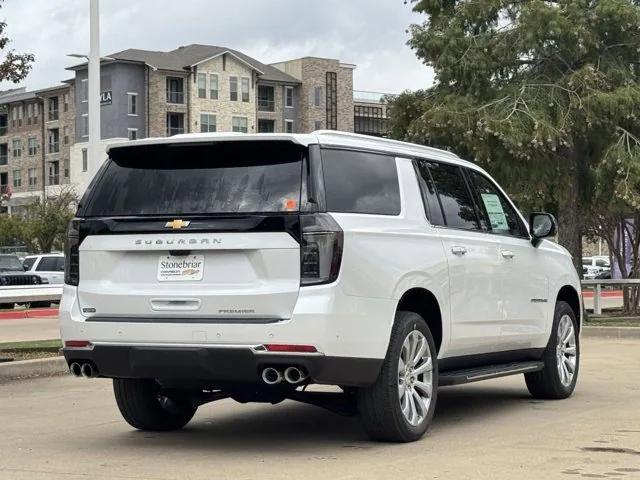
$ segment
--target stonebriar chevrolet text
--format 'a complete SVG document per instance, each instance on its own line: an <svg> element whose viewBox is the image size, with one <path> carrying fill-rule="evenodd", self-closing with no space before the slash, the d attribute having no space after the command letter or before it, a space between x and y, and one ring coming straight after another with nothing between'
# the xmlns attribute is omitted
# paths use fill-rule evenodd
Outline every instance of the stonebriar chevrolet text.
<svg viewBox="0 0 640 480"><path fill-rule="evenodd" d="M527 223L498 185L480 168L447 152L417 145L338 132L321 131L306 135L264 134L195 134L117 144L109 147L109 157L88 188L69 227L64 293L60 310L64 355L75 376L112 378L116 401L124 419L136 429L169 430L185 427L200 405L228 397L240 402L281 402L287 398L323 407L345 415L359 414L367 434L378 440L411 441L423 436L433 417L439 387L523 373L528 389L535 398L556 399L568 397L574 390L578 374L582 304L578 277L567 250L544 238L556 234L553 216L534 212ZM331 385L335 388L305 388L311 384Z"/></svg>

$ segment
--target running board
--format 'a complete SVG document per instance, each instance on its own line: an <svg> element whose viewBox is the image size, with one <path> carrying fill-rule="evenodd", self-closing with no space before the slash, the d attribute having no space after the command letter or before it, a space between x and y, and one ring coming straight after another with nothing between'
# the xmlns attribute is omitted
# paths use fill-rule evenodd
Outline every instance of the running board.
<svg viewBox="0 0 640 480"><path fill-rule="evenodd" d="M544 368L544 362L538 361L530 361L526 362L519 362L466 369L443 372L439 373L439 386L447 386L456 385L491 379L505 376L539 371Z"/></svg>

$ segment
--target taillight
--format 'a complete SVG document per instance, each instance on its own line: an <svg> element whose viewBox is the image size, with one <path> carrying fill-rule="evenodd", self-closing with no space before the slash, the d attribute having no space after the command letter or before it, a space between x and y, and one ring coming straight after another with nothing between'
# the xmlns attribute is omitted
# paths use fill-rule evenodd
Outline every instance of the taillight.
<svg viewBox="0 0 640 480"><path fill-rule="evenodd" d="M337 279L341 264L343 245L343 231L330 215L322 213L301 215L302 238L301 245L301 286L317 285L331 283Z"/></svg>
<svg viewBox="0 0 640 480"><path fill-rule="evenodd" d="M65 283L74 286L78 286L79 282L79 242L80 244L79 231L80 221L76 219L72 219L69 224L66 246L65 275Z"/></svg>

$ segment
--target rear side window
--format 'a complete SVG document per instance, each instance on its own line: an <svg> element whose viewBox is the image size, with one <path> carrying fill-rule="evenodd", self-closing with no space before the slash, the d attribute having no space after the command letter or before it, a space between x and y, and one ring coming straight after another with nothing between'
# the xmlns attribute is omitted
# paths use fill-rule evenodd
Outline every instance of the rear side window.
<svg viewBox="0 0 640 480"><path fill-rule="evenodd" d="M94 187L84 214L89 217L98 216L190 215L225 213L267 213L299 211L301 188L302 162L306 149L291 142L244 142L238 141L203 144L171 144L124 147L113 150L110 155L110 162Z"/></svg>
<svg viewBox="0 0 640 480"><path fill-rule="evenodd" d="M435 163L429 163L428 167L443 213L445 225L452 228L457 228L469 230L480 230L480 227L472 198L461 170L458 166ZM434 220L433 224L438 225Z"/></svg>
<svg viewBox="0 0 640 480"><path fill-rule="evenodd" d="M342 150L322 149L322 160L327 210L331 212L389 215L400 215L401 206L398 178L395 158L388 155Z"/></svg>
<svg viewBox="0 0 640 480"><path fill-rule="evenodd" d="M37 267L36 271L44 271L48 272L53 271L58 271L58 257L42 257Z"/></svg>

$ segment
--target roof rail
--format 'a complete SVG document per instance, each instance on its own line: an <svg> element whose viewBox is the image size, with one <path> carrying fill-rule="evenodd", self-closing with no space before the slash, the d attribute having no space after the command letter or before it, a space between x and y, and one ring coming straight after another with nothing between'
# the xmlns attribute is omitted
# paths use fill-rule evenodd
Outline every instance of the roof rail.
<svg viewBox="0 0 640 480"><path fill-rule="evenodd" d="M448 151L426 146L411 143L402 141L366 135L334 130L320 130L312 132L312 135L316 135L319 139L329 140L333 138L337 141L344 141L350 139L359 142L366 143L372 146L385 147L390 149L399 148L425 154L436 154L443 157L448 157L453 159L462 160L455 154Z"/></svg>

